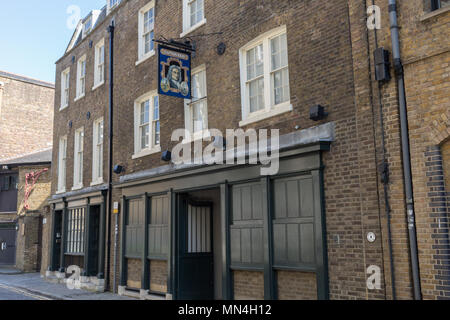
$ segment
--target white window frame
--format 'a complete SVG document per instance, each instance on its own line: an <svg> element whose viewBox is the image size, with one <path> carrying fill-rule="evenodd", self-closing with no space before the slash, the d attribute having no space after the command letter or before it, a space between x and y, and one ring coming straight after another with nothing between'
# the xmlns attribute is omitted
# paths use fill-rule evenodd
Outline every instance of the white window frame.
<svg viewBox="0 0 450 320"><path fill-rule="evenodd" d="M185 120L185 129L190 132L190 139L186 139L182 142L188 142L198 140L205 138L210 137L208 122L208 105L207 101L208 97L207 84L206 65L202 65L195 68L191 71L192 77L191 75L192 80L195 74L203 72L205 77L204 81L205 91L206 95L198 100L193 99L193 100L184 99ZM193 104L199 101L204 101L205 105L205 109L206 119L204 119L204 126L203 130L198 132L194 132L193 123Z"/></svg>
<svg viewBox="0 0 450 320"><path fill-rule="evenodd" d="M136 67L138 65L155 55L155 45L152 50L146 53L145 52L144 26L144 16L147 11L153 9L153 28L149 32L155 31L154 27L155 25L156 10L155 5L155 0L152 0L147 4L139 10L138 19L138 59L136 63Z"/></svg>
<svg viewBox="0 0 450 320"><path fill-rule="evenodd" d="M92 13L84 22L83 25L83 29L82 34L83 32L82 38L84 39L92 29L93 27L93 23L94 21ZM87 27L87 22L90 21L90 25L88 29Z"/></svg>
<svg viewBox="0 0 450 320"><path fill-rule="evenodd" d="M242 121L239 123L240 127L266 119L281 114L292 111L293 107L290 100L276 105L272 105L272 94L273 96L271 81L271 59L270 40L288 32L287 31L286 26L282 26L263 34L247 44L239 50L240 62L241 94L242 117ZM248 99L247 80L247 51L251 49L263 43L264 65L264 109L251 113ZM289 56L287 68L289 72Z"/></svg>
<svg viewBox="0 0 450 320"><path fill-rule="evenodd" d="M78 59L77 66L77 88L76 86L77 95L74 101L77 101L84 97L86 92L86 55L83 55L82 57ZM84 61L84 76L82 73L82 64ZM84 92L81 91L84 86Z"/></svg>
<svg viewBox="0 0 450 320"><path fill-rule="evenodd" d="M194 1L198 1L196 0L183 0L183 31L180 35L180 39L181 38L192 32L197 29L206 24L207 20L206 21L205 4L205 0L203 0L203 19L192 26L190 22L190 18L191 14L190 9L190 4Z"/></svg>
<svg viewBox="0 0 450 320"><path fill-rule="evenodd" d="M74 144L74 169L73 186L72 190L78 190L83 188L83 172L84 150L84 126L75 131Z"/></svg>
<svg viewBox="0 0 450 320"><path fill-rule="evenodd" d="M62 137L61 137L59 141L58 160L58 177L57 194L64 193L66 192L66 182L67 160L67 135Z"/></svg>
<svg viewBox="0 0 450 320"><path fill-rule="evenodd" d="M154 117L154 98L158 96L158 102L159 98L157 90L152 91L147 93L135 100L134 107L134 154L131 159L136 159L142 157L161 152L161 144L156 145L154 142L154 138L155 124L153 117ZM142 148L141 145L140 123L141 109L141 104L148 100L150 101L149 112L149 144L148 148ZM159 110L161 110L160 101L159 103Z"/></svg>
<svg viewBox="0 0 450 320"><path fill-rule="evenodd" d="M103 177L103 164L104 142L104 118L102 117L93 122L93 150L92 155L93 153L92 174L92 181L91 186L102 184L104 182ZM99 125L101 124L102 136L99 140Z"/></svg>
<svg viewBox="0 0 450 320"><path fill-rule="evenodd" d="M68 107L69 106L70 92L70 67L67 67L61 74L61 104L60 111ZM68 74L68 78L67 80L67 76Z"/></svg>
<svg viewBox="0 0 450 320"><path fill-rule="evenodd" d="M94 74L94 87L91 89L94 90L103 85L105 81L105 42L104 38L98 42L95 47L95 53ZM100 60L101 56L103 58ZM100 51L103 50L103 52Z"/></svg>

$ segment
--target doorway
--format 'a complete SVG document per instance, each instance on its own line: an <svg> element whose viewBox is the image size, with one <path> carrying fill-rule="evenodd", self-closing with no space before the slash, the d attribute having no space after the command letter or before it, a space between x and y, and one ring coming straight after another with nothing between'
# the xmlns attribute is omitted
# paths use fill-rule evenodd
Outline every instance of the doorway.
<svg viewBox="0 0 450 320"><path fill-rule="evenodd" d="M63 211L55 211L54 216L55 221L54 222L54 236L52 240L53 244L52 257L51 262L52 260L52 270L57 271L55 270L60 270L61 266L61 256L62 234L62 219Z"/></svg>
<svg viewBox="0 0 450 320"><path fill-rule="evenodd" d="M6 265L10 266L15 265L16 255L16 224L0 224L0 265Z"/></svg>
<svg viewBox="0 0 450 320"><path fill-rule="evenodd" d="M177 299L182 300L214 300L214 286L213 217L213 203L206 201L199 201L194 199L187 194L178 194L177 227L177 250L178 254L177 261Z"/></svg>
<svg viewBox="0 0 450 320"><path fill-rule="evenodd" d="M87 269L88 276L97 276L99 272L99 267L98 269L99 261L99 244L100 218L101 206L91 206L89 212L89 234L88 253L87 251L88 257L88 271Z"/></svg>

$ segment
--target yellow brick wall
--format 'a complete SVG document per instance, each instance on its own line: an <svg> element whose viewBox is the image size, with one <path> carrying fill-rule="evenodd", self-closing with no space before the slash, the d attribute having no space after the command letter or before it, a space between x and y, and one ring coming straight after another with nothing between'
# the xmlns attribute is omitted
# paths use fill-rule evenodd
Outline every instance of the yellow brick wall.
<svg viewBox="0 0 450 320"><path fill-rule="evenodd" d="M142 265L141 260L137 259L127 259L127 286L131 288L138 289L142 288L141 287Z"/></svg>
<svg viewBox="0 0 450 320"><path fill-rule="evenodd" d="M51 176L50 165L46 166L41 166L19 167L19 179L18 198L17 209L18 215L25 215L26 211L24 207L25 201L26 184L25 182L27 174L35 172L39 172L42 170L47 169L47 171L42 173L33 188L29 196L28 202L29 206L29 211L42 211L47 204L47 199L49 198L51 190Z"/></svg>
<svg viewBox="0 0 450 320"><path fill-rule="evenodd" d="M168 268L167 261L161 261L154 260L150 261L150 290L155 291L155 292L166 293L167 291Z"/></svg>
<svg viewBox="0 0 450 320"><path fill-rule="evenodd" d="M278 292L278 296L279 300L317 300L317 281L315 273L310 273L290 271L278 271L277 274Z"/></svg>
<svg viewBox="0 0 450 320"><path fill-rule="evenodd" d="M235 300L264 300L264 276L263 272L243 271L234 271L233 274L234 292L234 296Z"/></svg>

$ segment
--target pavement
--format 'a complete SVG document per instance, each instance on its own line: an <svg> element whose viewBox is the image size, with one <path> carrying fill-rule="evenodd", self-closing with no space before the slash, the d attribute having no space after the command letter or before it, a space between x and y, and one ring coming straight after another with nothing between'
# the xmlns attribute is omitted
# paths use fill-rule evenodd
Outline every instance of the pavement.
<svg viewBox="0 0 450 320"><path fill-rule="evenodd" d="M101 293L96 293L78 289L72 290L61 284L48 283L39 273L22 273L13 268L4 267L0 267L0 300L137 300L132 298L120 296L109 292Z"/></svg>

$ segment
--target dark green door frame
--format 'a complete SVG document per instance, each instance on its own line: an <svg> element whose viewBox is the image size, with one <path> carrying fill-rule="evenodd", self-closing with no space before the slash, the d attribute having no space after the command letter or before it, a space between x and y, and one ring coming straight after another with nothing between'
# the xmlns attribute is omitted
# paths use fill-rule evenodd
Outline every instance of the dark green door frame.
<svg viewBox="0 0 450 320"><path fill-rule="evenodd" d="M273 230L272 226L273 214L273 205L272 207L273 199L273 193L271 189L271 182L270 177L266 177L261 179L263 198L267 200L263 202L263 231L264 239L263 237L264 245L264 296L266 300L272 300L277 299L276 294L276 278L275 273L273 269Z"/></svg>
<svg viewBox="0 0 450 320"><path fill-rule="evenodd" d="M149 204L149 197L147 193L145 193L144 196L144 246L141 259L142 266L141 285L141 289L149 291L150 287L150 281L149 279L150 275L149 264L148 253L148 249L149 227L148 229L149 222L149 218L151 215L151 207Z"/></svg>
<svg viewBox="0 0 450 320"><path fill-rule="evenodd" d="M221 224L222 253L222 298L225 300L232 300L233 298L232 282L230 268L230 227L229 229L230 221L230 187L227 181L220 185L221 200L220 207L221 205L221 210L220 214L221 218Z"/></svg>
<svg viewBox="0 0 450 320"><path fill-rule="evenodd" d="M84 243L84 261L83 259L84 264L83 268L84 268L82 276L89 276L89 262L90 258L89 256L90 232L91 218L90 214L90 210L89 197L87 200L87 204L85 208L85 222L84 220L85 225L85 229L84 238L85 236Z"/></svg>
<svg viewBox="0 0 450 320"><path fill-rule="evenodd" d="M168 248L169 248L168 257L168 276L167 283L168 289L167 287L168 294L172 295L172 299L176 299L175 284L174 274L176 261L175 261L174 257L176 250L176 234L175 225L176 203L176 195L173 191L173 188L168 192L169 202L169 217L168 222L169 238L168 236L169 241Z"/></svg>
<svg viewBox="0 0 450 320"><path fill-rule="evenodd" d="M65 238L67 231L67 214L68 210L67 206L68 204L65 198L64 201L64 208L62 211L61 240L60 264L60 266L59 272L63 273L64 271L65 273L65 255L66 243Z"/></svg>
<svg viewBox="0 0 450 320"><path fill-rule="evenodd" d="M128 201L126 197L122 197L122 208L121 231L120 244L121 242L120 257L120 286L125 287L126 287L127 283L127 265L125 256L126 250L126 221L128 213Z"/></svg>
<svg viewBox="0 0 450 320"><path fill-rule="evenodd" d="M55 251L56 237L56 221L55 204L52 205L51 214L51 238L49 250L49 264L48 271L52 271L50 272L56 271L57 267L56 266L56 255L54 249Z"/></svg>
<svg viewBox="0 0 450 320"><path fill-rule="evenodd" d="M107 192L105 189L102 193L102 202L100 206L100 219L99 223L100 227L99 234L99 243L98 272L97 279L104 279L105 269L105 254L106 256L105 249L106 219L106 210Z"/></svg>

